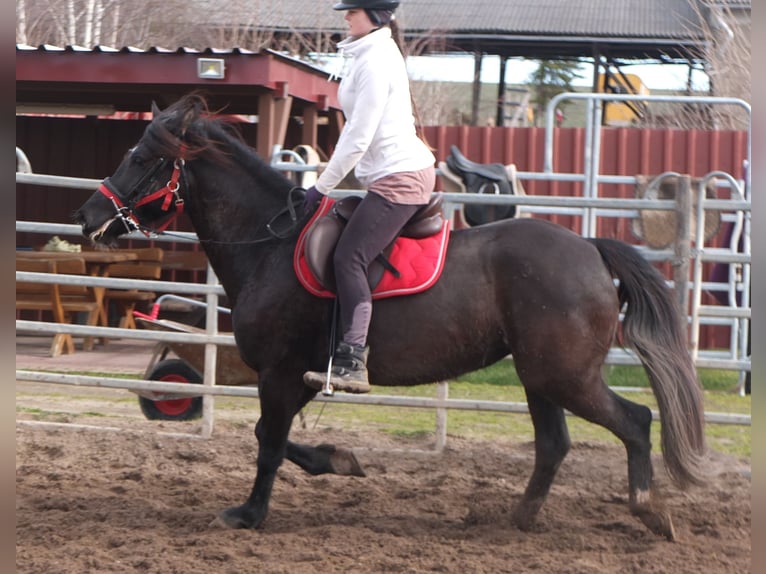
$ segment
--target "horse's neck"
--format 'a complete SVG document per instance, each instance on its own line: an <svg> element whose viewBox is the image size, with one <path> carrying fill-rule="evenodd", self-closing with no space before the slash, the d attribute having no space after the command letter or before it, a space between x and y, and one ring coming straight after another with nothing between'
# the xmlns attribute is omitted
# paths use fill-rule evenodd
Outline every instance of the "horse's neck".
<svg viewBox="0 0 766 574"><path fill-rule="evenodd" d="M213 269L230 298L235 300L243 287L259 280L259 270L265 257L273 256L277 242L280 248L287 249L295 244L297 236L286 240L276 239L271 235L267 226L270 220L287 205L287 190L268 188L249 173L239 167L230 169L206 167L195 174L195 186L190 191L191 201L188 213Z"/></svg>

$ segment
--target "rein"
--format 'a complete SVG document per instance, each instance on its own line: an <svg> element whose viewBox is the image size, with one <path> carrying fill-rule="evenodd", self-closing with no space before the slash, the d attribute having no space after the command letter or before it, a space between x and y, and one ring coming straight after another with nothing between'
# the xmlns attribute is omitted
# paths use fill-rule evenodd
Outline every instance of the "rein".
<svg viewBox="0 0 766 574"><path fill-rule="evenodd" d="M163 235L170 236L177 235L164 230L184 211L184 200L180 195L181 181L188 179L185 174L185 160L183 156L186 148L183 144L180 148L180 157L173 161L173 171L169 180L163 187L154 192L127 203L122 199L127 196L121 193L111 182L109 178L104 179L97 190L112 202L116 213L114 219L122 222L128 232L139 231L147 237ZM255 244L273 240L284 240L294 235L299 228L294 195L299 190L305 193L305 189L297 186L291 188L287 195L287 205L265 224L269 236L258 239L238 241L222 241L210 239L199 239L200 243L206 243L228 245L240 245ZM140 206L149 204L162 199L161 209L168 212L172 203L175 207L173 213L161 226L154 228L142 224L133 211ZM154 167L139 180L131 192L139 188L146 180L151 178L167 164L169 160L161 157ZM276 223L284 214L289 214L289 224L284 231L277 230ZM297 203L303 202L301 197Z"/></svg>
<svg viewBox="0 0 766 574"><path fill-rule="evenodd" d="M238 241L224 241L209 239L199 239L199 243L206 243L222 245L248 245L261 243L273 240L284 240L290 238L299 230L298 219L293 198L293 194L299 190L305 192L304 188L296 186L288 190L287 199L287 205L269 220L265 226L269 235L258 239ZM290 223L286 230L282 232L278 231L275 227L276 220L289 213ZM164 232L164 235L173 235L172 233Z"/></svg>

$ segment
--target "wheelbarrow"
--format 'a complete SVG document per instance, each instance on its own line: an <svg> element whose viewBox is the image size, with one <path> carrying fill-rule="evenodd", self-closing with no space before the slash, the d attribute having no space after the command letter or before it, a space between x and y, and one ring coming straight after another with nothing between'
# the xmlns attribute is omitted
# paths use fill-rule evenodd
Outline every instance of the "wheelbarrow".
<svg viewBox="0 0 766 574"><path fill-rule="evenodd" d="M204 343L158 342L145 372L144 378L150 380L191 384L202 384L204 368ZM133 391L139 395L138 400L141 409L146 418L151 420L186 421L201 417L202 409L202 396L195 396L152 391ZM227 385L238 386L253 385L257 383L257 374L243 362L236 347L230 346L220 346L217 353L216 370L216 380L222 381ZM138 312L133 312L138 327L159 331L206 334L204 329L176 321L157 318L162 300L169 297L164 295L158 299L149 315ZM172 299L181 300L194 305L207 306L202 302L172 295ZM219 307L219 311L228 312L230 310Z"/></svg>

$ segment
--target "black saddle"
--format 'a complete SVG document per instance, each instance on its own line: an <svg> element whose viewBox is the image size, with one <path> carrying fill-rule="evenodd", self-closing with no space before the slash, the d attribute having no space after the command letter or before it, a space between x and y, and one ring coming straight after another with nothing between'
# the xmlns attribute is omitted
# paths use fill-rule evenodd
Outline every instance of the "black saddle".
<svg viewBox="0 0 766 574"><path fill-rule="evenodd" d="M513 183L509 180L506 168L502 163L481 164L466 158L455 145L452 145L446 160L447 168L461 178L468 193L515 194ZM516 205L480 205L467 203L463 210L466 221L472 226L514 217L516 213Z"/></svg>
<svg viewBox="0 0 766 574"><path fill-rule="evenodd" d="M329 212L315 221L307 233L305 241L304 253L307 265L325 290L336 292L333 258L336 245L347 222L356 208L361 202L362 198L358 196L349 196L335 202ZM415 212L398 236L418 239L428 237L441 231L444 222L442 208L442 193L432 193L430 202ZM368 280L371 290L376 288L386 270L398 277L399 273L388 260L394 241L368 266Z"/></svg>

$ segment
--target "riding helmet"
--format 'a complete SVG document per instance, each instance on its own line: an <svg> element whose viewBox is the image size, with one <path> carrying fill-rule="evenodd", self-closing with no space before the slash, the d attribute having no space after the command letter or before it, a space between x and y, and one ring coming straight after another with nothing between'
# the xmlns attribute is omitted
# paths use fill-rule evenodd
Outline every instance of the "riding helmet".
<svg viewBox="0 0 766 574"><path fill-rule="evenodd" d="M400 4L399 0L344 0L333 5L333 10L347 10L352 9L375 10L381 10L394 11Z"/></svg>

